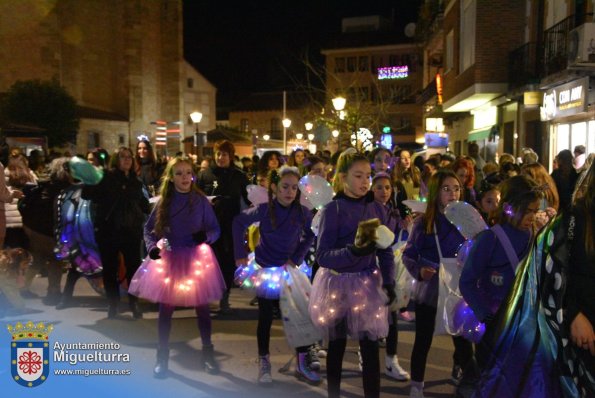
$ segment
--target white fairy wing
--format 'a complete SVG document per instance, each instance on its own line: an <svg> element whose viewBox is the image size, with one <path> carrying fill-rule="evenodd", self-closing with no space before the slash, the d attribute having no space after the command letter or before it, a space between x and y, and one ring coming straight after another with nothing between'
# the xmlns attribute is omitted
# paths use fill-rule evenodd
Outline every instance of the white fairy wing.
<svg viewBox="0 0 595 398"><path fill-rule="evenodd" d="M254 206L257 206L268 201L268 194L267 189L259 185L248 185L246 189L247 189L247 193L248 199Z"/></svg>
<svg viewBox="0 0 595 398"><path fill-rule="evenodd" d="M445 210L445 216L452 224L456 226L465 239L472 239L481 231L488 229L487 225L477 210L471 205L465 202L459 201L457 202L453 202L448 205Z"/></svg>
<svg viewBox="0 0 595 398"><path fill-rule="evenodd" d="M303 197L305 197L312 206L317 209L321 209L325 205L331 201L334 195L331 185L322 177L314 175L306 175L299 180L299 188Z"/></svg>
<svg viewBox="0 0 595 398"><path fill-rule="evenodd" d="M427 205L427 204L428 203L417 200L404 200L402 203L408 207L415 213L425 213Z"/></svg>
<svg viewBox="0 0 595 398"><path fill-rule="evenodd" d="M311 229L315 236L318 236L319 231L319 227L321 218L321 211L318 211L314 216L312 220L311 227Z"/></svg>

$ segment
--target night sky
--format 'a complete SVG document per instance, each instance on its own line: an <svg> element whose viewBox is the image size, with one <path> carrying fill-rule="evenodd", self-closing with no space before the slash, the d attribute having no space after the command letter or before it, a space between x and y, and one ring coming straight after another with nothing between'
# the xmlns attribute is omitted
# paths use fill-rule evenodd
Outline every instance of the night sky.
<svg viewBox="0 0 595 398"><path fill-rule="evenodd" d="M334 35L340 34L342 17L382 15L388 18L394 12L395 25L401 30L408 22L415 22L420 0L395 0L391 1L363 0L305 0L299 1L277 0L230 1L214 0L184 0L184 50L186 59L218 88L218 107L224 107L234 103L243 93L287 88L291 88L295 80L303 82L306 71L303 61L307 55L317 63L324 61L319 49L326 47L324 42Z"/></svg>

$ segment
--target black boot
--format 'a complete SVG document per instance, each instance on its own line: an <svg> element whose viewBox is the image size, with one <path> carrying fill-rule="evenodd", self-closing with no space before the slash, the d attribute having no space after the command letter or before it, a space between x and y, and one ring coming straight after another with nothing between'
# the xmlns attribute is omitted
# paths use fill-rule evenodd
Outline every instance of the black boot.
<svg viewBox="0 0 595 398"><path fill-rule="evenodd" d="M214 347L211 343L210 345L203 345L202 352L202 358L204 366L205 372L211 374L215 374L219 373L219 366L214 357Z"/></svg>
<svg viewBox="0 0 595 398"><path fill-rule="evenodd" d="M157 353L157 360L156 364L154 368L154 377L162 379L167 377L168 370L169 350L168 348L158 348Z"/></svg>
<svg viewBox="0 0 595 398"><path fill-rule="evenodd" d="M223 296L220 301L219 306L219 313L222 314L228 314L232 312L229 302L229 297L230 293L229 289L224 292Z"/></svg>
<svg viewBox="0 0 595 398"><path fill-rule="evenodd" d="M118 313L118 305L119 303L117 298L113 299L109 299L108 308L108 313L107 315L108 319L115 319Z"/></svg>
<svg viewBox="0 0 595 398"><path fill-rule="evenodd" d="M129 307L131 311L134 318L137 319L142 319L143 317L142 313L138 305L138 298L135 296L129 294L128 297L129 303Z"/></svg>

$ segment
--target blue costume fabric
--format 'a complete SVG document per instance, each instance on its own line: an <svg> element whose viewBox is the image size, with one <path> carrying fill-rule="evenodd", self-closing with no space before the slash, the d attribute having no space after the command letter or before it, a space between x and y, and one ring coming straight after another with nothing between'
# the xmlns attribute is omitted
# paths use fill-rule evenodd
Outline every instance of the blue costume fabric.
<svg viewBox="0 0 595 398"><path fill-rule="evenodd" d="M564 298L567 293L569 260L568 216L561 215L548 224L537 237L528 255L519 266L512 289L497 313L493 345L495 349L479 382L474 396L481 397L586 397L595 396L593 370L586 366L577 347L570 342L569 323L564 306Z"/></svg>

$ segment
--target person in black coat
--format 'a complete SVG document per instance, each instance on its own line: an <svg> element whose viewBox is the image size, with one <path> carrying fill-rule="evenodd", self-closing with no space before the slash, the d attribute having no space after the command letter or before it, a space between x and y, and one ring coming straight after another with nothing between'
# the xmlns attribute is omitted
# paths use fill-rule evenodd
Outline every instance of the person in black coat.
<svg viewBox="0 0 595 398"><path fill-rule="evenodd" d="M140 245L142 240L145 215L149 213L150 209L148 200L143 193L143 187L134 170L134 157L132 152L129 148L121 147L114 156L114 167L106 172L98 185L86 185L82 191L83 199L91 200L96 206L95 221L95 237L98 245L103 267L103 279L109 305L108 312L108 318L115 318L118 310L119 294L118 272L119 266L119 253L123 256L126 269L126 276L128 283L141 263ZM137 297L129 295L129 305L134 318L142 318L142 314L137 305Z"/></svg>
<svg viewBox="0 0 595 398"><path fill-rule="evenodd" d="M246 174L234 165L233 161L235 153L235 147L229 140L218 141L214 146L215 158L215 168L201 171L198 176L197 185L208 196L215 196L212 200L215 213L221 229L221 236L212 246L226 283L227 290L220 302L220 309L222 313L229 312L229 292L233 283L234 275L236 268L233 248L232 229L233 218L241 211L241 199L249 205L246 188L248 184L248 180Z"/></svg>

